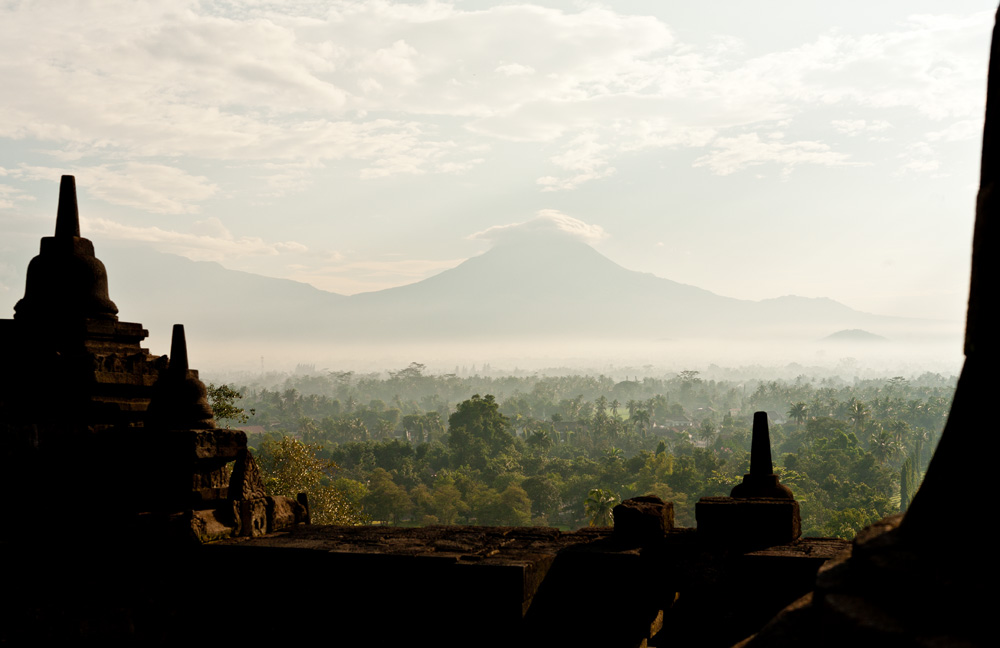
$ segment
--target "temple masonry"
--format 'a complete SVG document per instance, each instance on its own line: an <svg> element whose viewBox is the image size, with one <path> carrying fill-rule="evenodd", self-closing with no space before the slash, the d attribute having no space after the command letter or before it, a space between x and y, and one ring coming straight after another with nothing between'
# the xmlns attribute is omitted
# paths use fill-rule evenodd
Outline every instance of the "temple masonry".
<svg viewBox="0 0 1000 648"><path fill-rule="evenodd" d="M31 535L30 542L42 542L53 533L124 534L132 537L197 543L237 535L261 534L308 519L305 503L281 497L265 497L242 431L216 428L204 385L189 367L183 325L174 326L170 356L155 356L139 345L148 334L141 324L118 321L116 304L109 297L107 273L90 240L81 237L74 177L62 176L54 237L42 238L40 253L29 264L24 297L16 304L14 319L0 321L0 337L6 359L0 391L0 448L4 457L3 492L25 494L14 502L13 515L1 516L5 539L12 534ZM59 501L57 509L44 504Z"/></svg>

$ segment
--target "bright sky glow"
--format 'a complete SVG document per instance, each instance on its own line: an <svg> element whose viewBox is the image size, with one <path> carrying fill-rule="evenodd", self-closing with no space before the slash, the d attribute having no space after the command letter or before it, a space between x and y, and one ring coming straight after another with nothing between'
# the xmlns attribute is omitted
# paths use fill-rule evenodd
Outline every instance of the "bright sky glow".
<svg viewBox="0 0 1000 648"><path fill-rule="evenodd" d="M300 280L344 295L411 283L484 251L510 225L570 230L625 267L688 283L728 296L756 299L792 294L829 297L867 312L960 320L964 314L993 4L980 0L811 3L791 0L691 3L638 0L615 2L245 2L106 0L98 2L10 2L0 5L0 293L7 317L23 290L25 266L53 225L59 174L76 174L85 234L96 242L128 241L241 270Z"/></svg>

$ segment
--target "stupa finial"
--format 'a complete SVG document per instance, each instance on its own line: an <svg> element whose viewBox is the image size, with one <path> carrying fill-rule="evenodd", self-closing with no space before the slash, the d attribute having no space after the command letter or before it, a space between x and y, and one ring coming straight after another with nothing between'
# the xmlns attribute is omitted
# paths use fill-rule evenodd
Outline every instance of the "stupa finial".
<svg viewBox="0 0 1000 648"><path fill-rule="evenodd" d="M56 238L81 237L79 219L79 214L74 176L64 174L61 178L55 235Z"/></svg>
<svg viewBox="0 0 1000 648"><path fill-rule="evenodd" d="M765 498L794 499L792 492L788 487L780 483L778 476L774 474L771 453L767 412L760 411L754 413L753 430L751 444L751 460L749 473L744 475L743 482L734 487L731 492L731 498Z"/></svg>
<svg viewBox="0 0 1000 648"><path fill-rule="evenodd" d="M174 324L172 330L172 335L169 359L169 367L171 371L186 374L189 369L189 364L186 343L186 338L183 324Z"/></svg>
<svg viewBox="0 0 1000 648"><path fill-rule="evenodd" d="M768 475L773 474L773 469L767 413L760 411L754 413L751 446L750 475Z"/></svg>

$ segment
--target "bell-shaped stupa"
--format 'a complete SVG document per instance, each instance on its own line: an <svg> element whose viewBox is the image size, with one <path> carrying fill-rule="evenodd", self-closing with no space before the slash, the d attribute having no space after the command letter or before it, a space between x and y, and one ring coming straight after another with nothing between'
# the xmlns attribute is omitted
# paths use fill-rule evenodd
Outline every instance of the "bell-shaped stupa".
<svg viewBox="0 0 1000 648"><path fill-rule="evenodd" d="M118 309L109 297L107 272L103 263L95 256L94 247L91 241L80 236L79 216L74 176L63 175L61 181L55 236L41 238L40 253L30 263L27 274L25 295L15 306L15 319L29 322L52 323L83 319L117 320Z"/></svg>

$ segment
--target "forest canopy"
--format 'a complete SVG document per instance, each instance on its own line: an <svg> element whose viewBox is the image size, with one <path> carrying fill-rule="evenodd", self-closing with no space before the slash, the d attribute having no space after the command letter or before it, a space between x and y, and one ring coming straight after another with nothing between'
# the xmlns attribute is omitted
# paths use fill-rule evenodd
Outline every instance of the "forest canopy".
<svg viewBox="0 0 1000 648"><path fill-rule="evenodd" d="M606 376L577 375L513 377L426 375L424 365L414 364L386 375L345 372L305 373L214 388L230 420L242 421L266 476L280 451L309 465L311 502L330 502L330 521L409 525L448 524L549 525L571 530L590 524L608 524L613 504L632 496L654 494L674 502L678 524L694 526L694 504L703 496L726 495L748 469L752 414L768 411L775 469L801 504L804 535L851 537L864 526L905 507L912 498L942 430L956 381L936 374L847 382L836 378L732 381L706 379L691 369L660 378L615 380Z"/></svg>

